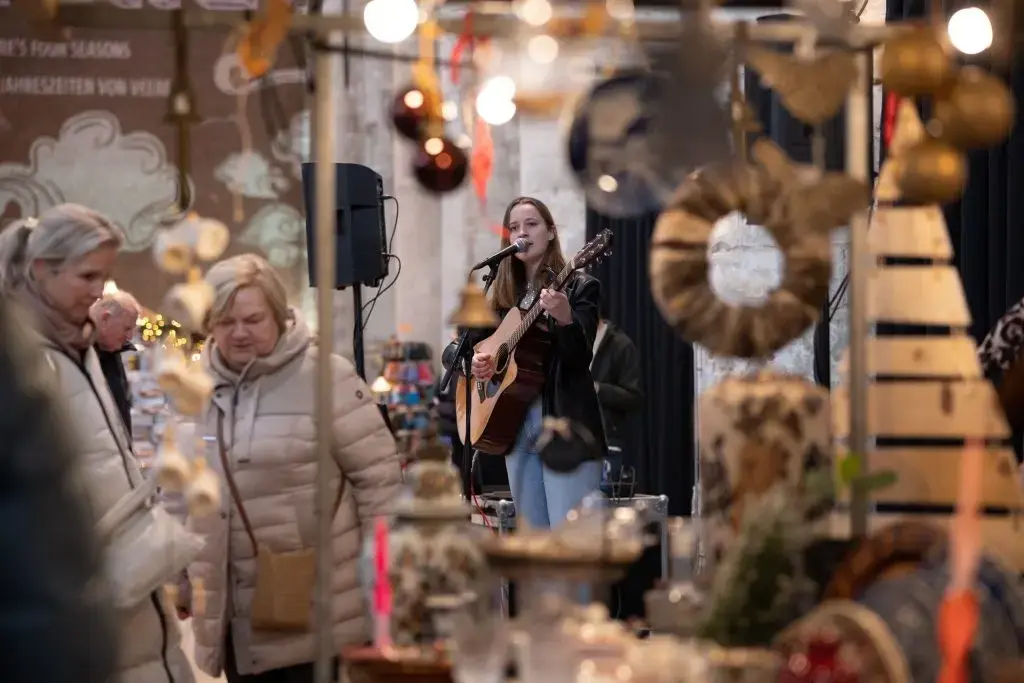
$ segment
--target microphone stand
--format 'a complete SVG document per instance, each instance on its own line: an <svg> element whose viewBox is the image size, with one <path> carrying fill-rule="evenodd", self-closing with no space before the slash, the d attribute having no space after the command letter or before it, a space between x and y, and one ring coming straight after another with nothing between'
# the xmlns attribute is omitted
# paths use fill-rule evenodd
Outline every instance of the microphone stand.
<svg viewBox="0 0 1024 683"><path fill-rule="evenodd" d="M466 379L465 384L465 397L464 437L462 445L462 463L463 473L468 464L469 470L467 479L472 490L473 480L472 464L473 460L473 449L470 443L471 435L472 388L470 379L473 348L468 341L473 328L462 328L452 361L442 377L440 387L442 393L446 392L456 371L461 365L461 372ZM488 265L488 273L483 276L484 287L483 292L487 294L497 274L498 262ZM468 496L472 491L466 491Z"/></svg>

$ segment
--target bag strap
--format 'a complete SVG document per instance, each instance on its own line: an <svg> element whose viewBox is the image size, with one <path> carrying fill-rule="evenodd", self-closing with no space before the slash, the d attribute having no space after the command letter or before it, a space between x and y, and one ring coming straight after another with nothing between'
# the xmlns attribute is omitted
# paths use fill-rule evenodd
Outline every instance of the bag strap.
<svg viewBox="0 0 1024 683"><path fill-rule="evenodd" d="M236 504L244 526L253 546L254 553L258 554L258 546L252 525L245 509L228 461L224 439L224 412L217 408L217 433L218 451L221 459L222 469L230 491L230 495Z"/></svg>
<svg viewBox="0 0 1024 683"><path fill-rule="evenodd" d="M217 409L217 436L218 450L225 478L228 484L231 496L237 507L247 533L253 546L254 552L258 554L258 545L252 525L245 509L228 461L224 439L224 423L225 415L222 410ZM338 494L331 517L332 521L336 516L341 504L344 492L345 479L344 473L340 473Z"/></svg>

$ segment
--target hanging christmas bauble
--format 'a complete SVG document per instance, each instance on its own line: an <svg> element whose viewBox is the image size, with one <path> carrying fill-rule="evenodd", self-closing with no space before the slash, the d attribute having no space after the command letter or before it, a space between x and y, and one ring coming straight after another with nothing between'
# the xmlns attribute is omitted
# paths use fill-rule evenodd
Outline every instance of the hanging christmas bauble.
<svg viewBox="0 0 1024 683"><path fill-rule="evenodd" d="M465 180L468 172L468 160L464 151L448 138L442 137L433 137L419 145L413 163L413 170L416 178L426 190L440 194L456 190Z"/></svg>
<svg viewBox="0 0 1024 683"><path fill-rule="evenodd" d="M898 34L883 45L883 54L881 60L881 79L884 87L903 96L917 96L927 94L939 94L951 86L955 74L953 63L937 33L932 27L922 27L909 30Z"/></svg>
<svg viewBox="0 0 1024 683"><path fill-rule="evenodd" d="M413 85L403 89L396 95L392 103L391 112L391 119L396 131L405 138L414 141L422 140L424 130L429 119L430 108L427 94L417 86Z"/></svg>
<svg viewBox="0 0 1024 683"><path fill-rule="evenodd" d="M915 145L908 150L900 166L898 183L904 199L912 203L931 204L940 204L954 201L960 197L967 179L967 166L965 156L959 150L941 141L929 138Z"/></svg>
<svg viewBox="0 0 1024 683"><path fill-rule="evenodd" d="M942 140L962 149L994 146L1006 139L1015 119L1015 105L1013 96L1002 80L976 67L965 67L960 72L956 82L947 97L935 103L935 120L940 128L936 131Z"/></svg>
<svg viewBox="0 0 1024 683"><path fill-rule="evenodd" d="M626 218L660 211L666 198L685 177L688 169L676 166L672 161L652 152L649 136L652 130L653 102L665 80L649 72L625 72L600 82L579 101L568 123L567 148L570 169L586 195L589 204L597 211L608 216Z"/></svg>

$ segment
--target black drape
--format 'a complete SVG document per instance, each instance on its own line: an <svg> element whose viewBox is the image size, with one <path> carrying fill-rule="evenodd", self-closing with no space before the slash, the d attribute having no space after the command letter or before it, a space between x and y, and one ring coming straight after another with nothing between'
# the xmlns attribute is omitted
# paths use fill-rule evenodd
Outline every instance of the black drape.
<svg viewBox="0 0 1024 683"><path fill-rule="evenodd" d="M602 294L608 315L637 345L641 361L642 386L645 396L630 452L624 452L624 459L635 467L638 485L643 492L668 495L671 515L688 515L690 511L695 459L694 407L695 391L693 351L663 320L653 301L648 278L648 253L656 216L652 215L632 220L614 220L588 209L586 222L588 240L604 229L613 230L613 255L593 270L602 283Z"/></svg>
<svg viewBox="0 0 1024 683"><path fill-rule="evenodd" d="M972 151L969 155L969 179L961 200L943 208L955 252L955 263L960 272L973 322L971 333L979 342L1006 310L1024 296L1024 165L1024 71L1019 61L1010 69L1007 79L1018 105L1015 127L1007 142L993 149ZM887 0L887 22L926 16L929 0ZM958 8L957 4L946 2L948 13Z"/></svg>

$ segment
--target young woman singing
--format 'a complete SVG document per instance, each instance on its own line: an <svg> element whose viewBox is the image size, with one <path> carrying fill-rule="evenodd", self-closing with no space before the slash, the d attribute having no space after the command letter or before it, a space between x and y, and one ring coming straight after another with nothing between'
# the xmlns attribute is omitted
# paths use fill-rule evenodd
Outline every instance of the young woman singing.
<svg viewBox="0 0 1024 683"><path fill-rule="evenodd" d="M535 527L545 528L559 525L569 512L600 485L602 460L590 460L569 473L557 473L543 465L535 448L544 416L564 417L584 427L593 435L603 457L606 449L599 404L590 370L593 344L599 319L600 282L580 272L573 274L562 291L546 289L545 284L566 265L552 213L541 201L526 196L512 201L505 213L503 224L506 230L503 246L523 237L529 244L528 249L501 263L492 289L492 303L501 316L516 305L525 311L536 303L546 313L537 324L547 328L554 338L542 396L529 410L513 447L505 460L516 511ZM475 379L486 381L495 373L495 359L489 354L478 353L473 356L471 370Z"/></svg>

